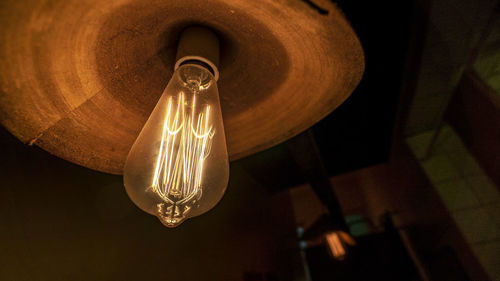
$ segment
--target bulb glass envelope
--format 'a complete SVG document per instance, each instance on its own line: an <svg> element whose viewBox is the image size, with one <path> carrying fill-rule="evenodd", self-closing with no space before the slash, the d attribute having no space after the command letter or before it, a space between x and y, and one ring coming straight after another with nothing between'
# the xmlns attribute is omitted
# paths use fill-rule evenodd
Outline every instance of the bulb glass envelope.
<svg viewBox="0 0 500 281"><path fill-rule="evenodd" d="M128 195L136 205L146 212L158 217L163 224L169 227L175 227L188 218L199 215L214 207L222 197L227 185L229 174L228 156L216 80L208 70L198 65L188 64L181 66L176 70L153 111L132 147L126 161L124 169L124 182Z"/></svg>

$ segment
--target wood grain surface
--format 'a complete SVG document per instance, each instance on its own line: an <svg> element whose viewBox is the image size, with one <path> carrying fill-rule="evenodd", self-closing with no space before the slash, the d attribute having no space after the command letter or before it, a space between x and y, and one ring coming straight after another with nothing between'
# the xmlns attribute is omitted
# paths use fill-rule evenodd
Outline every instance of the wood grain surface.
<svg viewBox="0 0 500 281"><path fill-rule="evenodd" d="M221 40L220 78L218 83L230 158L234 160L268 148L292 137L313 125L339 106L351 93L360 81L364 68L364 54L358 38L340 10L329 1L317 1L329 14L321 14L302 1L186 0L173 1L169 0L2 0L0 6L0 123L24 143L38 146L52 154L82 166L109 173L120 174L129 150L172 75L178 35L185 27L195 24L205 25L215 30Z"/></svg>

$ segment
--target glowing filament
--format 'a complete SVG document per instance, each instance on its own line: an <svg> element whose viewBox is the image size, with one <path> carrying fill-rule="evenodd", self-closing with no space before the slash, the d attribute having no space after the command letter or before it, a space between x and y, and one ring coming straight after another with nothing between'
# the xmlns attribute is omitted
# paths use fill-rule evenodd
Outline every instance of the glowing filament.
<svg viewBox="0 0 500 281"><path fill-rule="evenodd" d="M166 208L162 203L158 208L170 210L172 217L184 217L191 207L186 205L193 203L201 196L204 162L210 152L212 139L214 135L214 131L211 118L211 109L208 104L198 113L196 106L196 95L193 95L191 103L186 100L182 91L175 102L173 97L169 97L163 125L162 135L151 188L166 204Z"/></svg>

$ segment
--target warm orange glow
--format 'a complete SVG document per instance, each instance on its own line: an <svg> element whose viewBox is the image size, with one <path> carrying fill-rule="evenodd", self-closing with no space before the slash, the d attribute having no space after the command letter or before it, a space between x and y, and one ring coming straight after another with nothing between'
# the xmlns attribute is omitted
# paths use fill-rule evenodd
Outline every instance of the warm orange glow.
<svg viewBox="0 0 500 281"><path fill-rule="evenodd" d="M215 206L221 199L228 183L229 167L227 149L216 81L208 70L198 65L186 64L177 69L133 145L124 166L124 182L127 193L135 204L144 211L156 216L166 227L176 227L189 218L201 215Z"/></svg>
<svg viewBox="0 0 500 281"><path fill-rule="evenodd" d="M326 234L325 236L329 247L332 254L334 258L341 259L342 259L346 256L347 250L346 246L348 245L353 246L356 244L353 238L347 233L343 231L334 231L336 232L331 232Z"/></svg>
<svg viewBox="0 0 500 281"><path fill-rule="evenodd" d="M335 258L339 258L345 256L346 252L343 246L338 234L335 232L333 232L326 235L326 239L328 243L330 249L332 253Z"/></svg>
<svg viewBox="0 0 500 281"><path fill-rule="evenodd" d="M177 208L168 211L177 214L179 220L183 220L189 211L189 207L181 210L178 206L182 204L189 205L189 201L194 200L200 196L200 188L202 180L204 161L210 152L211 144L211 140L214 135L214 130L211 121L209 104L200 113L194 114L197 109L196 102L196 94L190 103L186 101L182 92L178 97L177 102L174 102L172 97L169 97L163 127L161 143L152 182L152 190L157 194L166 202ZM185 108L191 108L190 112Z"/></svg>
<svg viewBox="0 0 500 281"><path fill-rule="evenodd" d="M196 99L193 97L191 114L185 114L186 103L184 100L184 95L180 94L174 114L172 98L169 98L163 129L160 150L156 164L152 187L164 200L171 190L178 190L187 188L183 194L190 193L189 190L198 186L201 179L201 172L203 168L203 161L209 153L210 147L209 141L213 136L213 130L211 125L209 125L210 115L210 106L205 107L205 112L200 114L195 118ZM180 145L175 146L176 142ZM197 122L193 121L197 118ZM182 182L180 175L182 175Z"/></svg>

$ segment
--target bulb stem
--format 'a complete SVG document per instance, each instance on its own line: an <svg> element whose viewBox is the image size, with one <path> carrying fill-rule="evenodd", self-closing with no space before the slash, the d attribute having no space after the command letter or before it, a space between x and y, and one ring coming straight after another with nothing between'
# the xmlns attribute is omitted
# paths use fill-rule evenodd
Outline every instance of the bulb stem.
<svg viewBox="0 0 500 281"><path fill-rule="evenodd" d="M175 70L182 65L187 64L196 64L206 68L213 74L216 81L218 80L219 76L218 66L219 64L219 40L215 33L207 27L199 26L190 26L182 31L178 45L176 59Z"/></svg>

